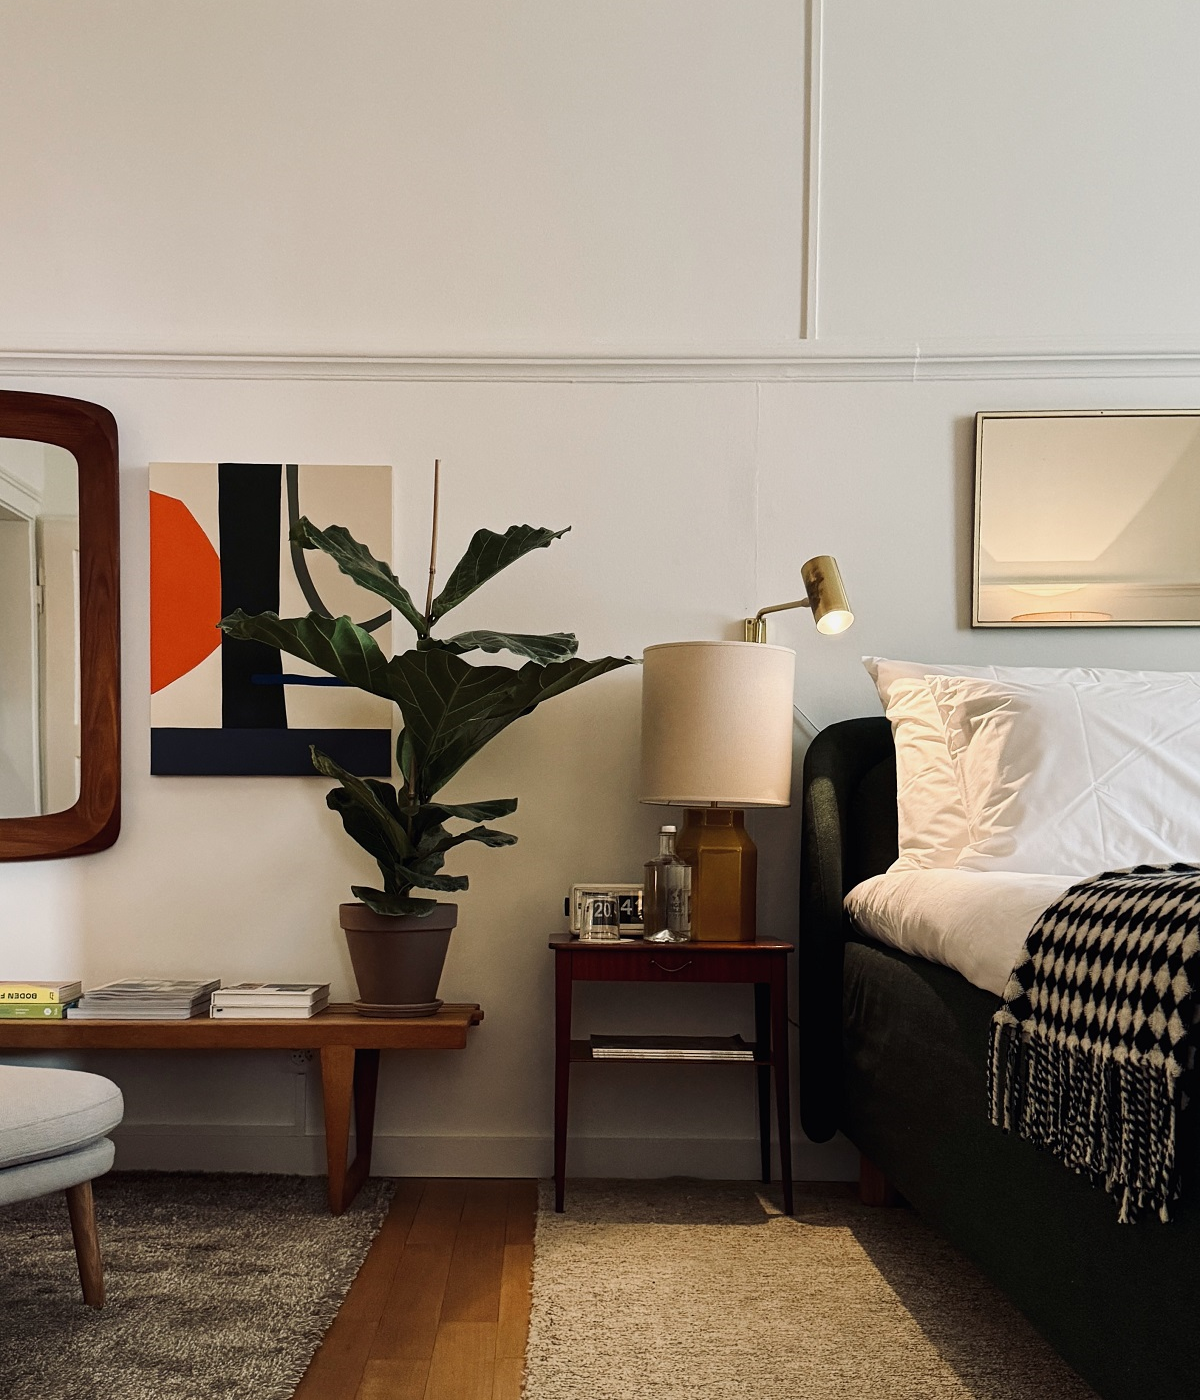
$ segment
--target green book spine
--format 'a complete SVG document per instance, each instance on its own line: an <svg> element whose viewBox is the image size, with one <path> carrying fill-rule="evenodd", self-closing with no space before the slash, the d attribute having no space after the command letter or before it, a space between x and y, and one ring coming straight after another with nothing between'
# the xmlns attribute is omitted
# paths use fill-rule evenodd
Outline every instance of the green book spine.
<svg viewBox="0 0 1200 1400"><path fill-rule="evenodd" d="M70 1004L48 1003L0 1003L0 1019L26 1019L49 1020L63 1019Z"/></svg>

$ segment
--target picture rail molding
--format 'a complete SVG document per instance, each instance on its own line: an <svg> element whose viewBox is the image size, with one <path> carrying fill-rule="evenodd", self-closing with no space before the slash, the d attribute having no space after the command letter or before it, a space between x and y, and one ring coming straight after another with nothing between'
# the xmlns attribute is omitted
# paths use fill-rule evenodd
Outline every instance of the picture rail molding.
<svg viewBox="0 0 1200 1400"><path fill-rule="evenodd" d="M981 349L919 347L845 347L807 342L772 347L699 352L519 352L387 354L195 353L110 350L0 350L0 379L95 378L155 379L408 381L459 382L680 382L897 381L1200 378L1200 346L1160 348L1090 348L1026 345Z"/></svg>

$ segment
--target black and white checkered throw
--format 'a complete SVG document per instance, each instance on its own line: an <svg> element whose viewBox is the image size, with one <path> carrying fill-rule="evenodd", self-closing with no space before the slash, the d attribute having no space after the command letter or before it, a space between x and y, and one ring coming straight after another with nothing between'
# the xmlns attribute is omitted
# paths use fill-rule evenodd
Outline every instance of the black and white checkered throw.
<svg viewBox="0 0 1200 1400"><path fill-rule="evenodd" d="M1164 1222L1178 1193L1177 1119L1184 1102L1182 1076L1191 1067L1200 975L1200 866L1177 865L1110 872L1075 885L1042 915L1028 937L992 1022L988 1080L992 1123L1043 1148L1108 1192L1119 1202L1121 1223L1134 1221L1142 1211L1155 1211Z"/></svg>

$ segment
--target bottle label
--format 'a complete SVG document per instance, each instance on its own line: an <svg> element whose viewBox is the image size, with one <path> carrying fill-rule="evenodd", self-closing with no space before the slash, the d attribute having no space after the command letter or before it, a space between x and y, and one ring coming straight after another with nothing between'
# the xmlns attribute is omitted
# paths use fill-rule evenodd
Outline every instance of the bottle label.
<svg viewBox="0 0 1200 1400"><path fill-rule="evenodd" d="M690 889L682 885L667 890L667 927L671 933L690 933Z"/></svg>

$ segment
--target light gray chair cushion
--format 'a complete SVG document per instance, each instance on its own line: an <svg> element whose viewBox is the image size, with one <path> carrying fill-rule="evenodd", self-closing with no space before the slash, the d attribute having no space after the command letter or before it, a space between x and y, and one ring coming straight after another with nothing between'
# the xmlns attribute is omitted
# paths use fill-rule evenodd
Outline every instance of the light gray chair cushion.
<svg viewBox="0 0 1200 1400"><path fill-rule="evenodd" d="M122 1120L123 1102L119 1088L106 1078L85 1072L36 1067L0 1066L0 1170L73 1152L103 1137Z"/></svg>
<svg viewBox="0 0 1200 1400"><path fill-rule="evenodd" d="M102 1138L74 1151L0 1170L0 1206L31 1199L66 1189L102 1175L111 1168L115 1151L113 1143L108 1138Z"/></svg>

